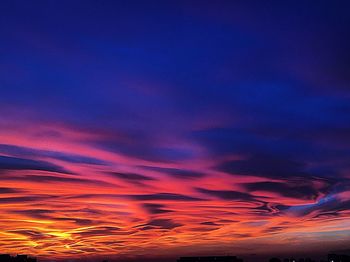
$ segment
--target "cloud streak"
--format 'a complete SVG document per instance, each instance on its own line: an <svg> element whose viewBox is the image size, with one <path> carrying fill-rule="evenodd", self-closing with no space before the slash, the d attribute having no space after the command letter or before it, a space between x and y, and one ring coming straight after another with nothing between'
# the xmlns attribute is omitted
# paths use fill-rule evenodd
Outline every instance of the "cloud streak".
<svg viewBox="0 0 350 262"><path fill-rule="evenodd" d="M226 254L232 251L261 254L277 248L283 252L305 249L321 252L327 243L335 249L342 249L350 240L350 134L349 45L349 6L278 1L270 5L220 2L194 5L191 1L133 5L128 3L84 1L84 7L77 1L68 4L52 2L37 4L3 4L0 13L4 27L0 28L2 58L0 66L0 244L2 252L30 254L45 258L74 260L93 256L127 258L135 256L207 254L210 249Z"/></svg>

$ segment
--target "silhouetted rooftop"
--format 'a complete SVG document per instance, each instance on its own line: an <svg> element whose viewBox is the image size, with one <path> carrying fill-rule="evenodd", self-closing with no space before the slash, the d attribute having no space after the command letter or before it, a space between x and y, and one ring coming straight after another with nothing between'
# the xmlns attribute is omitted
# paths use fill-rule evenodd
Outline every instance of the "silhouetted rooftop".
<svg viewBox="0 0 350 262"><path fill-rule="evenodd" d="M244 260L240 259L239 259L235 256L204 256L200 257L179 257L181 258L176 261L180 262L241 262Z"/></svg>

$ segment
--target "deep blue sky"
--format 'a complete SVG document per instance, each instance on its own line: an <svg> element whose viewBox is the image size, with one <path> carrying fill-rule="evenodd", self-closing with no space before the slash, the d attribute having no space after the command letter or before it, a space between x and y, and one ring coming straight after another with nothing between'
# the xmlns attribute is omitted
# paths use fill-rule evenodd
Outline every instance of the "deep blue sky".
<svg viewBox="0 0 350 262"><path fill-rule="evenodd" d="M107 190L111 181L105 177L106 172L114 174L113 183L125 181L123 196L148 212L148 216L130 210L125 223L131 228L143 226L157 233L159 229L173 240L157 239L154 234L146 237L174 245L161 247L165 254L174 254L173 246L186 254L188 243L184 235L195 236L197 232L210 232L211 237L193 245L200 254L211 242L224 243L220 253L231 249L228 243L250 239L259 254L259 236L278 240L294 237L296 248L302 251L304 244L321 251L318 234L326 234L331 240L330 247L342 248L349 238L341 234L350 230L350 26L349 1L1 1L0 8L0 167L3 198L0 216L9 216L12 203L27 201L32 209L38 204L33 199L37 186L45 189L45 183L84 184L97 183L100 202L117 204L122 201ZM107 254L108 250L93 249L95 239L83 247L73 245L87 232L69 240L70 250L55 249L51 254L58 257L86 253ZM222 214L226 221L221 221L202 206L180 209L171 207L181 205L182 201L201 201L221 207L231 206L230 214ZM46 246L38 242L38 247L34 251L21 242L15 244L25 251L48 256ZM82 194L82 186L64 193L47 186L47 190L57 197ZM205 229L196 228L190 212L200 212L207 220L198 222ZM139 251L126 243L120 252L129 256ZM95 227L105 227L108 221L95 221L89 212L82 217L89 217ZM68 218L67 210L52 215L51 219ZM237 221L247 226L238 233L233 225ZM71 202L70 206L88 207L85 202ZM30 226L20 225L31 240ZM153 246L144 244L145 255L151 253ZM10 233L20 226L16 224L3 230ZM255 231L255 223L265 226L262 231ZM102 212L109 212L107 207L94 206ZM304 232L300 232L300 223L306 223ZM64 232L71 232L69 226L60 228ZM54 204L48 203L46 209L52 211ZM216 225L214 234L207 228ZM104 228L100 234L114 231ZM164 210L173 212L170 219ZM131 237L138 233L127 231ZM12 241L7 248L11 252Z"/></svg>

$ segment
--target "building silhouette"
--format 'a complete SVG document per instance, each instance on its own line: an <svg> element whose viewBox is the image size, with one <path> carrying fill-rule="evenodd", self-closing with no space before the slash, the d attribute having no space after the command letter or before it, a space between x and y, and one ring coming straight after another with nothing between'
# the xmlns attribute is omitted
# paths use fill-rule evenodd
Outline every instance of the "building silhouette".
<svg viewBox="0 0 350 262"><path fill-rule="evenodd" d="M328 254L328 262L350 262L350 257L349 255L333 254Z"/></svg>
<svg viewBox="0 0 350 262"><path fill-rule="evenodd" d="M180 257L176 262L243 262L243 260L235 256L191 256L193 257L187 256L189 257ZM0 254L0 262L37 262L37 259L33 257L27 255L23 255L19 254L15 256L12 256L8 254ZM350 255L340 254L336 254L332 253L327 255L327 261L322 260L319 262L350 262ZM310 258L301 258L297 259L293 258L286 258L282 260L276 257L269 258L269 262L279 262L283 261L284 262L316 262ZM107 260L103 260L103 262L108 262Z"/></svg>
<svg viewBox="0 0 350 262"><path fill-rule="evenodd" d="M308 257L304 258L300 258L298 259L292 258L287 258L283 259L283 262L315 262L315 261ZM271 259L270 260L271 262Z"/></svg>
<svg viewBox="0 0 350 262"><path fill-rule="evenodd" d="M179 262L243 262L243 260L238 258L235 256L204 256L200 257L181 257L176 261Z"/></svg>
<svg viewBox="0 0 350 262"><path fill-rule="evenodd" d="M37 259L35 258L30 257L26 255L22 255L12 256L8 254L0 254L0 262L37 262Z"/></svg>
<svg viewBox="0 0 350 262"><path fill-rule="evenodd" d="M270 257L269 262L280 262L282 261L278 258L274 257L272 258L271 259Z"/></svg>

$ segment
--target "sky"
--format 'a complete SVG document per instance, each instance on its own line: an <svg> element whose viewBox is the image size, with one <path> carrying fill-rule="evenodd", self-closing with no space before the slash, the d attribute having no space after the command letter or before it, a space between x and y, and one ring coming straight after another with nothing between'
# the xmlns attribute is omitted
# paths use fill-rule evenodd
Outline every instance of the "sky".
<svg viewBox="0 0 350 262"><path fill-rule="evenodd" d="M53 1L14 1L0 2L0 253L26 253L43 259L70 260L95 257L99 258L176 257L182 255L253 255L299 253L324 253L334 249L346 249L350 239L350 5L348 1L94 1Z"/></svg>

